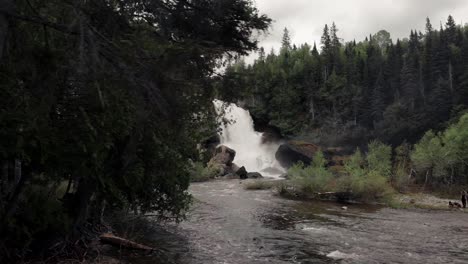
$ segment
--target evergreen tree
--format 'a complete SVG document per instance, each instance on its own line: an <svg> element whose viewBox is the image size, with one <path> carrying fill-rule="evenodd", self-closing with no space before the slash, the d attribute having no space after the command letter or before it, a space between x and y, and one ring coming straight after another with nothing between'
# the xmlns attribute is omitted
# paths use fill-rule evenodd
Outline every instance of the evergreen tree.
<svg viewBox="0 0 468 264"><path fill-rule="evenodd" d="M446 31L446 37L448 44L458 44L457 37L457 27L453 17L450 14L445 25Z"/></svg>
<svg viewBox="0 0 468 264"><path fill-rule="evenodd" d="M291 48L291 42L289 30L286 28L285 27L283 31L282 42L282 49L286 50L290 50Z"/></svg>

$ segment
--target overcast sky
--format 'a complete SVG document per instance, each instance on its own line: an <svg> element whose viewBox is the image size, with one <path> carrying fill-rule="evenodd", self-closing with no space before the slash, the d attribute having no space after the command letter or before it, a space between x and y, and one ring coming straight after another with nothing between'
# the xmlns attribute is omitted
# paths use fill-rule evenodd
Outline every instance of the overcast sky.
<svg viewBox="0 0 468 264"><path fill-rule="evenodd" d="M426 16L430 18L434 28L439 28L440 22L445 23L448 15L452 14L456 22L465 24L468 20L468 0L254 0L260 12L264 13L274 20L268 36L260 37L260 46L264 47L267 52L273 47L277 51L280 45L283 30L286 26L291 32L292 42L298 44L306 42L312 44L316 41L319 46L324 24L330 24L334 21L339 29L338 36L346 41L354 40L360 41L370 34L374 34L381 29L385 29L390 32L392 39L408 37L411 29L424 30Z"/></svg>

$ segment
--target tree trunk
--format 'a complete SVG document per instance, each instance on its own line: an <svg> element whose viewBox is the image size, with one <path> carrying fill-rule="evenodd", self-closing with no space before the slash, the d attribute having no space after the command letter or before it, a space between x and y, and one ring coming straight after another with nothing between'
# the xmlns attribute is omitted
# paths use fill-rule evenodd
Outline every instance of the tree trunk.
<svg viewBox="0 0 468 264"><path fill-rule="evenodd" d="M73 236L79 236L79 232L81 228L88 218L91 199L95 191L96 185L92 180L87 178L83 178L79 183L75 194L76 204L77 208L75 209L76 215L75 221L73 227Z"/></svg>
<svg viewBox="0 0 468 264"><path fill-rule="evenodd" d="M429 172L431 170L427 170L425 177L425 181L423 187L422 186L422 191L424 191L427 183L428 182L428 178Z"/></svg>

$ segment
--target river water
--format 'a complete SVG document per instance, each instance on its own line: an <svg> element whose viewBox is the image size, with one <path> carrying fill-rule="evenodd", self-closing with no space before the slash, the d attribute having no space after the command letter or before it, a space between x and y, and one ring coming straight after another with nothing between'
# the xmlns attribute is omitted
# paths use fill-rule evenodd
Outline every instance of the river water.
<svg viewBox="0 0 468 264"><path fill-rule="evenodd" d="M172 263L191 264L230 263L234 264L255 263L468 263L468 214L460 211L402 210L397 210L372 206L346 205L348 210L341 210L342 204L324 202L287 200L273 195L271 191L245 191L239 179L229 181L216 181L193 184L190 190L196 200L187 220L178 225L155 225L151 228L144 230L142 240L163 252L148 256L129 257L130 263Z"/></svg>

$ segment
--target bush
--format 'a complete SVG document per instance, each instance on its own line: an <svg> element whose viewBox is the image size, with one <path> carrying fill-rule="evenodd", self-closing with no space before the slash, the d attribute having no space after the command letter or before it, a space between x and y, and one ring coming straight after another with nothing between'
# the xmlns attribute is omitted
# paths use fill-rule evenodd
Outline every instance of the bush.
<svg viewBox="0 0 468 264"><path fill-rule="evenodd" d="M368 146L369 150L367 156L368 169L381 176L388 178L391 176L391 167L392 169L391 154L392 150L390 146L384 144L378 141L371 141Z"/></svg>
<svg viewBox="0 0 468 264"><path fill-rule="evenodd" d="M452 185L453 183L466 184L468 181L466 174L468 155L468 114L464 114L459 121L449 127L444 131L437 134L429 130L415 146L414 151L410 154L416 168L421 176L425 178L425 182L429 181L433 184L440 183Z"/></svg>
<svg viewBox="0 0 468 264"><path fill-rule="evenodd" d="M345 164L345 169L346 175L339 178L337 186L338 186L337 190L344 192L352 192L353 196L359 200L370 201L379 200L393 191L389 183L389 177L391 173L391 148L379 142L374 142L369 143L369 152L366 158L367 163L359 150L357 150Z"/></svg>
<svg viewBox="0 0 468 264"><path fill-rule="evenodd" d="M62 204L57 196L46 187L39 184L32 184L27 186L23 196L18 205L21 210L17 210L14 216L5 221L5 233L3 233L2 242L8 246L12 255L23 255L27 252L27 248L32 245L37 246L58 239L71 230L72 219L63 209Z"/></svg>
<svg viewBox="0 0 468 264"><path fill-rule="evenodd" d="M302 163L298 163L293 166L288 170L288 174L290 177L293 184L297 186L301 191L308 192L321 192L326 190L329 191L332 184L333 179L333 175L326 167L326 161L322 152L317 152L313 159L311 166L306 166Z"/></svg>
<svg viewBox="0 0 468 264"><path fill-rule="evenodd" d="M412 172L410 156L411 147L408 143L404 143L396 148L395 149L395 154L393 170L392 181L392 185L400 192L407 192L409 184L411 183L411 170Z"/></svg>
<svg viewBox="0 0 468 264"><path fill-rule="evenodd" d="M214 179L218 174L219 176L219 169L215 167L211 166L205 167L202 162L194 162L192 166L191 175L190 173L190 178L192 182L200 182L207 181L211 179Z"/></svg>

